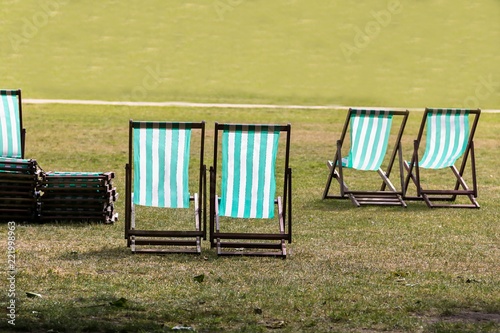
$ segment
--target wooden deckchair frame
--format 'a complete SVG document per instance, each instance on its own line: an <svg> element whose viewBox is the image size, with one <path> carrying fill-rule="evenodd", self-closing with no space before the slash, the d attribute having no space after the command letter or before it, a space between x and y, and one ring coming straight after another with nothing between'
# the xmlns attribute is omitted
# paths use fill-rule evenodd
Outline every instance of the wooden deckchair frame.
<svg viewBox="0 0 500 333"><path fill-rule="evenodd" d="M184 253L201 254L201 240L206 238L206 167L204 163L204 158L205 122L191 122L187 123L169 122L146 122L144 123L171 124L184 124L194 130L199 130L200 137L199 160L198 191L189 198L190 202L194 202L194 219L195 225L192 229L180 230L143 230L135 228L135 213L133 200L133 128L142 122L129 121L129 160L125 167L126 171L126 185L125 189L126 193L125 206L125 238L127 241L127 246L131 248L133 253ZM140 245L143 246L163 246L160 248L135 248Z"/></svg>
<svg viewBox="0 0 500 333"><path fill-rule="evenodd" d="M401 140L406 124L409 115L409 111L379 110L365 110L368 111L377 111L394 116L402 117L400 125L393 149L386 170L378 169L377 172L382 179L382 183L379 190L375 191L361 190L351 190L348 186L344 175L342 161L342 152L346 136L351 125L351 118L359 109L349 108L340 139L336 142L336 152L333 160L327 162L329 172L325 188L323 194L323 199L350 199L353 204L358 207L362 205L395 205L407 207L403 198L404 178L403 158ZM400 190L397 189L390 180L390 176L397 157L399 164L400 184ZM338 195L329 194L333 177L337 180L339 184L340 190Z"/></svg>
<svg viewBox="0 0 500 333"><path fill-rule="evenodd" d="M284 168L283 191L282 196L277 195L274 200L274 204L278 209L278 216L274 219L278 219L279 227L279 232L273 233L237 232L221 232L219 228L219 204L221 199L217 194L217 175L219 136L226 127L235 124L225 124L215 123L214 148L214 155L213 164L210 168L210 242L212 248L217 247L217 255L271 256L285 258L287 257L286 243L292 243L292 170L289 164L291 125L247 125L250 126L273 126L275 130L278 130L286 135L285 141L286 141L284 161Z"/></svg>
<svg viewBox="0 0 500 333"><path fill-rule="evenodd" d="M21 155L19 156L1 156L4 157L17 158L24 159L25 148L25 144L26 130L23 126L22 107L22 103L21 90L19 89L14 90L0 89L0 95L4 95L17 96L18 107L19 115L18 114L19 120L19 127L20 135Z"/></svg>
<svg viewBox="0 0 500 333"><path fill-rule="evenodd" d="M417 137L414 141L414 149L411 161L404 164L407 173L405 187L405 194L404 198L407 200L423 200L429 208L481 208L476 199L478 194L475 157L474 148L474 137L481 112L481 109L467 110L462 110L468 112L468 116L473 118L472 124L470 121L469 134L466 148L461 158L460 169L453 165L449 167L456 179L454 189L427 189L423 186L420 175L421 172L419 164L419 149L423 139L424 133L427 128L427 124L428 114L437 110L449 111L454 110L460 111L460 109L440 109L426 108L423 115L419 131ZM470 156L470 173L472 181L472 188L470 188L465 181L464 176L466 167ZM415 185L417 190L417 196L411 196L407 195L410 178ZM444 203L447 202L454 202L458 196L463 196L469 198L470 204L466 204Z"/></svg>

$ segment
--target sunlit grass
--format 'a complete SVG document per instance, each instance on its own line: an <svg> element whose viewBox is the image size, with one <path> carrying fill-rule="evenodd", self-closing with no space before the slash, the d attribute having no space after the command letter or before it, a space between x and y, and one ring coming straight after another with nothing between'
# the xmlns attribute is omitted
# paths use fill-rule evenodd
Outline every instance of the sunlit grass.
<svg viewBox="0 0 500 333"><path fill-rule="evenodd" d="M330 159L345 118L344 111L275 111L252 109L249 113L235 110L42 105L26 105L24 121L28 131L26 156L37 160L44 169L60 171L115 171L114 183L120 194L117 204L120 220L112 225L73 222L38 224L18 223L16 229L17 266L16 285L17 314L16 328L27 331L133 331L165 332L176 326L191 327L199 332L322 332L341 331L444 332L456 330L470 332L494 332L498 330L499 236L499 182L493 178L496 166L486 161L495 159L500 151L490 141L500 121L496 114L483 114L476 139L480 210L429 209L421 202L411 202L406 209L395 207L355 207L348 201L322 201L321 196L327 175L326 160ZM285 260L270 258L218 258L207 242L203 243L202 255L132 255L123 237L124 169L128 154L128 118L140 120L206 120L207 126L206 165L212 165L214 121L276 123L290 122L292 126L291 165L293 169L293 194L294 242L289 245L289 257ZM404 139L405 157L409 157L409 149L422 113L411 113L408 125L409 132ZM378 183L378 178L359 175L365 184ZM27 298L26 291L41 294L43 298ZM0 324L1 329L12 328L3 320ZM3 225L0 230L3 235L8 229ZM156 213L146 212L145 216L154 217ZM5 292L1 297L4 303L7 299Z"/></svg>

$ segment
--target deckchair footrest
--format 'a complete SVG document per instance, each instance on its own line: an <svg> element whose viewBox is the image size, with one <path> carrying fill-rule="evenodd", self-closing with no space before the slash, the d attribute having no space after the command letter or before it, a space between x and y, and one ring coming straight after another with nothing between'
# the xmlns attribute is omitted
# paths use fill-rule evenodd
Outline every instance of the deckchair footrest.
<svg viewBox="0 0 500 333"><path fill-rule="evenodd" d="M453 201L457 200L452 197L447 197L441 196L437 197L435 196L431 197L427 196L427 199L430 201ZM404 199L410 201L424 201L425 199L421 196L405 196Z"/></svg>
<svg viewBox="0 0 500 333"><path fill-rule="evenodd" d="M374 191L370 192L362 191L344 191L345 194L360 195L358 196L371 197L397 197L398 195L402 196L403 194L402 192L384 191Z"/></svg>
<svg viewBox="0 0 500 333"><path fill-rule="evenodd" d="M365 204L382 205L399 205L397 206L403 205L401 201L397 199L390 200L386 199L365 198L358 198L357 196L356 200L361 204Z"/></svg>
<svg viewBox="0 0 500 333"><path fill-rule="evenodd" d="M285 254L281 252L229 252L221 251L217 253L220 256L243 256L264 257L280 257L284 259L286 258L286 254Z"/></svg>
<svg viewBox="0 0 500 333"><path fill-rule="evenodd" d="M247 242L249 243L237 242L218 242L217 245L221 247L237 249L238 248L246 248L246 249L250 248L273 249L280 249L284 246L283 245L282 243L253 243Z"/></svg>
<svg viewBox="0 0 500 333"><path fill-rule="evenodd" d="M132 253L155 253L159 254L164 253L178 253L201 254L200 237L194 240L176 239L167 239L149 238L137 239L136 236L131 236L129 240ZM137 248L137 246L161 246L172 247L170 248Z"/></svg>
<svg viewBox="0 0 500 333"><path fill-rule="evenodd" d="M246 242L248 243L236 242L223 242L217 241L217 254L220 256L249 256L270 257L268 256L286 258L286 247L283 242L271 244L272 243L254 243ZM256 249L269 250L278 250L273 252L265 251L256 251ZM229 251L226 249L234 249L233 251ZM246 251L249 249L255 249L252 251Z"/></svg>
<svg viewBox="0 0 500 333"><path fill-rule="evenodd" d="M344 192L345 194L344 196L338 195L328 195L323 198L326 199L349 199L351 198L347 195L350 194L358 198L380 198L384 200L390 200L391 198L396 199L399 197L403 198L403 194L401 193L396 193L392 192L380 193L383 195L370 195L369 193L357 192Z"/></svg>
<svg viewBox="0 0 500 333"><path fill-rule="evenodd" d="M430 207L433 208L448 208L452 207L453 208L480 208L479 204L473 205L475 204L438 204L434 204Z"/></svg>
<svg viewBox="0 0 500 333"><path fill-rule="evenodd" d="M195 249L184 249L180 250L172 249L136 249L131 252L136 253L143 253L154 254L173 253L177 253L182 254L186 253L191 254L200 254L200 251L199 251Z"/></svg>
<svg viewBox="0 0 500 333"><path fill-rule="evenodd" d="M288 235L284 234L277 234L255 233L251 233L247 234L239 233L222 233L218 232L213 234L213 239L218 239L216 238L225 239L241 239L264 240L286 240L288 239Z"/></svg>
<svg viewBox="0 0 500 333"><path fill-rule="evenodd" d="M150 237L202 237L204 232L200 231L171 231L151 230L131 230L128 232L129 236Z"/></svg>
<svg viewBox="0 0 500 333"><path fill-rule="evenodd" d="M135 242L135 245L165 245L186 246L197 246L198 244L199 243L195 240L191 241L184 240L168 239L169 240L163 239L136 239L132 242Z"/></svg>
<svg viewBox="0 0 500 333"><path fill-rule="evenodd" d="M445 190L447 191L439 190L421 190L422 195L423 194L432 195L475 195L475 192L472 190Z"/></svg>
<svg viewBox="0 0 500 333"><path fill-rule="evenodd" d="M364 194L363 196L357 196L349 192L359 205L363 204L368 205L393 205L402 206L406 207L406 203L404 202L402 194L398 196L391 192L392 195L378 196L373 196ZM352 199L349 195L342 196L337 196L329 195L323 198L326 199Z"/></svg>

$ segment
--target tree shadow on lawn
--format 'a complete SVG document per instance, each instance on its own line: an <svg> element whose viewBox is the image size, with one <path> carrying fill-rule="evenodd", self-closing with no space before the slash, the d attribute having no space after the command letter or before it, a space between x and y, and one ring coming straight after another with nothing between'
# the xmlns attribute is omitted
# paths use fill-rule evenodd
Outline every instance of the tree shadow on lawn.
<svg viewBox="0 0 500 333"><path fill-rule="evenodd" d="M165 332L165 320L172 321L168 313L161 313L151 314L146 306L137 301L109 296L104 297L84 297L72 300L65 303L44 301L33 302L29 305L24 304L25 311L20 311L15 320L15 326L4 322L0 323L0 331L5 332L122 332Z"/></svg>
<svg viewBox="0 0 500 333"><path fill-rule="evenodd" d="M426 332L450 332L454 331L469 332L497 332L500 328L500 313L487 312L483 311L477 311L463 308L451 311L436 316L424 315L420 315L418 316L426 326Z"/></svg>
<svg viewBox="0 0 500 333"><path fill-rule="evenodd" d="M53 226L65 226L78 227L82 228L87 227L90 225L95 225L112 226L114 223L105 223L100 220L96 219L76 219L78 220L65 219L55 220L47 220L39 221L41 220L25 221L20 221L15 223L26 226L34 227Z"/></svg>

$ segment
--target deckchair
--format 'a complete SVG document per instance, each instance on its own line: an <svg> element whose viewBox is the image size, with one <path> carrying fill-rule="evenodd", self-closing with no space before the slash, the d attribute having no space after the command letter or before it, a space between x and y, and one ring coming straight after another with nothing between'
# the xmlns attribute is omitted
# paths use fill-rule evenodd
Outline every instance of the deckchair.
<svg viewBox="0 0 500 333"><path fill-rule="evenodd" d="M358 207L362 205L398 205L403 207L407 206L403 198L404 175L401 140L409 113L408 111L379 110L367 110L350 108L340 138L337 142L336 152L333 160L327 162L329 173L323 195L323 199L349 199ZM362 189L353 189L348 187L346 179L346 173L344 169L349 169L365 171L377 171L382 179L380 188L367 189L369 185ZM395 117L400 117L399 128L398 132L393 136L394 148L387 157L387 150L391 137L392 122ZM401 186L398 190L389 178L397 157L399 164L399 173ZM335 195L329 193L333 177L339 182L340 193ZM344 159L342 156L348 141L346 137L348 130L350 135L349 153ZM388 161L384 171L382 168L384 161Z"/></svg>
<svg viewBox="0 0 500 333"><path fill-rule="evenodd" d="M421 123L417 138L414 142L414 151L410 163L404 162L407 173L405 188L405 200L424 200L428 207L480 208L476 199L478 193L473 139L481 111L477 110L455 109L436 109L426 108ZM430 170L443 169L450 168L453 174L452 181L453 185L436 184L431 188L423 186L422 175L429 176L438 172ZM467 186L464 176L470 154L470 175L472 179L472 189ZM416 196L411 196L407 193L410 178L416 186ZM426 131L425 150L421 159L419 153L423 140L424 129ZM458 195L468 199L469 203L449 203L456 200ZM459 169L454 165L460 163ZM471 124L469 118L473 118Z"/></svg>
<svg viewBox="0 0 500 333"><path fill-rule="evenodd" d="M289 160L291 125L262 125L224 124L216 123L214 141L214 162L210 169L210 236L211 248L216 247L218 255L272 256L286 258L287 254L286 243L292 243L292 209L291 205L292 195L292 171L289 165ZM276 173L279 169L283 179L283 185L277 189L276 180ZM284 151L278 152L278 147L281 137L285 144ZM278 190L282 192L282 196L275 197ZM217 173L219 164L221 168L221 176ZM221 140L221 147L219 156L219 144ZM281 162L277 164L278 156Z"/></svg>
<svg viewBox="0 0 500 333"><path fill-rule="evenodd" d="M22 123L22 113L21 90L0 90L0 156L2 157L24 159L25 130Z"/></svg>
<svg viewBox="0 0 500 333"><path fill-rule="evenodd" d="M206 169L203 163L204 149L205 123L151 122L141 122L130 120L129 127L129 161L126 167L126 188L125 237L132 252L162 253L167 252L201 254L201 238L206 239L206 211L205 207L206 187ZM199 165L196 176L190 177L189 164L191 157L191 146L192 132L196 130L199 134ZM156 207L163 212L154 223L146 228L147 212L135 215L137 206ZM189 227L185 220L172 211L177 211L190 208L194 202L194 216L189 214L189 218L194 218L193 224ZM190 195L190 187L193 183L195 187L195 193ZM176 221L178 217L181 222L181 227ZM179 215L187 219L184 213Z"/></svg>

